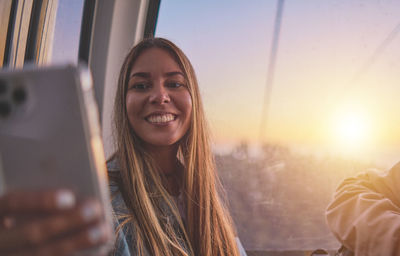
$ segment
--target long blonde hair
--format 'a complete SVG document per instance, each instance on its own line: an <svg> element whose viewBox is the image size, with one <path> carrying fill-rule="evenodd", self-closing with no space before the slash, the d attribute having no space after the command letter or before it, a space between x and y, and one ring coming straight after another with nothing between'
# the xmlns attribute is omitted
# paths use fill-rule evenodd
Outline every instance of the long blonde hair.
<svg viewBox="0 0 400 256"><path fill-rule="evenodd" d="M234 256L239 255L235 238L235 234L230 215L220 199L220 182L216 174L215 164L210 145L207 127L197 81L193 67L183 52L174 44L166 39L158 38L150 38L142 41L133 48L126 57L121 69L115 101L114 112L114 124L117 150L116 155L121 169L118 180L120 191L130 212L120 226L131 226L135 240L133 245L141 256L144 248L149 251L151 255L161 255L172 256L178 255L215 256ZM152 158L144 149L140 139L134 132L129 123L126 110L126 96L129 73L137 58L146 50L154 47L164 50L177 62L187 79L187 86L192 99L192 106L191 121L189 129L185 136L180 140L178 153L180 160L185 168L182 179L182 192L186 201L187 211L185 228L176 206L162 184L160 175ZM177 232L168 221L163 221L166 213L158 206L161 201L165 201L178 221L181 232ZM187 249L182 247L182 240L186 244Z"/></svg>

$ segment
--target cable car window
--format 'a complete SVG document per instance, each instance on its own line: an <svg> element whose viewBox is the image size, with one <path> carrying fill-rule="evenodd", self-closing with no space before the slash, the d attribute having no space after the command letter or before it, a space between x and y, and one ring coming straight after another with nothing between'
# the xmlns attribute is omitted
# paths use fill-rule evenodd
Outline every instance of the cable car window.
<svg viewBox="0 0 400 256"><path fill-rule="evenodd" d="M26 64L45 65L52 63L59 63L63 62L76 63L78 60L79 43L84 0L45 0L39 1L27 0L2 1L0 4L1 15L0 24L0 31L1 35L0 44L0 61L3 66L14 67L21 67Z"/></svg>
<svg viewBox="0 0 400 256"><path fill-rule="evenodd" d="M365 1L361 0L343 1L303 1L287 0L246 2L242 1L161 1L156 31L156 36L169 38L178 44L189 56L197 72L207 114L214 138L214 149L220 174L226 190L230 207L241 241L247 251L306 251L318 248L336 249L340 246L325 224L324 211L338 183L344 178L369 168L387 169L399 161L400 143L400 102L398 98L400 92L398 71L400 67L400 4L396 1Z"/></svg>
<svg viewBox="0 0 400 256"><path fill-rule="evenodd" d="M52 63L77 63L78 59L79 45L80 34L81 28L84 0L58 0L58 7L55 26L54 35L54 40L52 48Z"/></svg>

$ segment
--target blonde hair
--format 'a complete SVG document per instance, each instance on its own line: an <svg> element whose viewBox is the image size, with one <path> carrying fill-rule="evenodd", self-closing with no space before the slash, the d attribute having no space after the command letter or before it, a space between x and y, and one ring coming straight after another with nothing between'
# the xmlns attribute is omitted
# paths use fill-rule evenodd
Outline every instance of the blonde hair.
<svg viewBox="0 0 400 256"><path fill-rule="evenodd" d="M138 250L140 256L145 248L153 255L164 255L168 256L183 255L191 255L206 256L210 255L231 256L239 255L235 238L235 234L230 215L220 199L220 182L216 174L216 170L209 140L208 131L197 81L194 70L190 62L183 52L174 44L166 39L158 38L150 38L142 41L133 48L126 57L121 69L115 101L114 112L114 120L117 151L116 156L121 168L118 180L119 188L130 213L124 217L119 229L128 225L132 230L135 244L130 245ZM128 79L130 71L137 58L145 51L151 48L158 48L166 51L178 64L186 77L188 90L192 99L192 109L190 126L185 136L180 140L178 154L180 160L185 168L182 179L182 191L186 201L187 211L185 228L176 206L162 184L160 175L152 158L144 149L140 139L134 132L129 123L126 110L126 96ZM177 232L168 221L164 221L166 212L158 206L164 200L178 221L181 232ZM182 241L187 244L187 248L182 248Z"/></svg>

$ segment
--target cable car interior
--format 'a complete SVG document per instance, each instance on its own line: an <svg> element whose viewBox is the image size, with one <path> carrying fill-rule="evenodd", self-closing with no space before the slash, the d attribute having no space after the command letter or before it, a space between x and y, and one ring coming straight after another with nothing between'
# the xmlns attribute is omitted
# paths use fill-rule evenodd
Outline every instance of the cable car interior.
<svg viewBox="0 0 400 256"><path fill-rule="evenodd" d="M112 110L118 77L124 57L132 46L145 37L164 37L176 43L188 56L195 68L213 140L213 148L218 171L223 184L234 223L243 246L249 256L284 256L311 255L315 249L324 249L327 254L312 255L333 255L341 245L328 228L325 219L325 210L339 182L368 168L385 171L399 161L400 143L400 102L398 98L400 91L398 71L400 67L400 4L396 1L353 0L299 1L294 0L256 1L224 0L220 1L126 0L0 0L0 64L2 69L21 69L26 67L84 63L88 66L92 74L101 123L105 154L108 158L115 150L112 138Z"/></svg>

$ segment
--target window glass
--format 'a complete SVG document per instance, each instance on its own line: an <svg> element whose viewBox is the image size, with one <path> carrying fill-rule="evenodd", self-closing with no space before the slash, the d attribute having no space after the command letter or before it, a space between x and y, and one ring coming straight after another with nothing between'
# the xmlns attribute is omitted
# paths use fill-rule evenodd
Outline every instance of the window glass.
<svg viewBox="0 0 400 256"><path fill-rule="evenodd" d="M200 1L161 1L156 36L169 38L185 51L194 65L212 132L218 169L226 190L232 214L241 240L246 250L278 251L283 250L338 249L338 243L326 226L323 212L340 180L371 167L385 170L399 161L400 143L400 91L398 71L400 67L400 26L399 21L400 3L394 0L384 1L345 0L309 1L286 0L281 11L281 23L275 21L279 14L277 1L204 0Z"/></svg>
<svg viewBox="0 0 400 256"><path fill-rule="evenodd" d="M24 0L22 1L9 1L1 2L0 7L0 12L2 15L0 21L0 31L1 35L0 44L0 61L10 67L22 67L25 63L39 65L47 65L51 63L76 63L78 59L80 33L84 0L46 0L40 1ZM13 22L10 25L9 21Z"/></svg>
<svg viewBox="0 0 400 256"><path fill-rule="evenodd" d="M58 0L58 7L57 11L52 50L52 54L51 63L77 63L78 59L79 43L83 8L84 0Z"/></svg>

